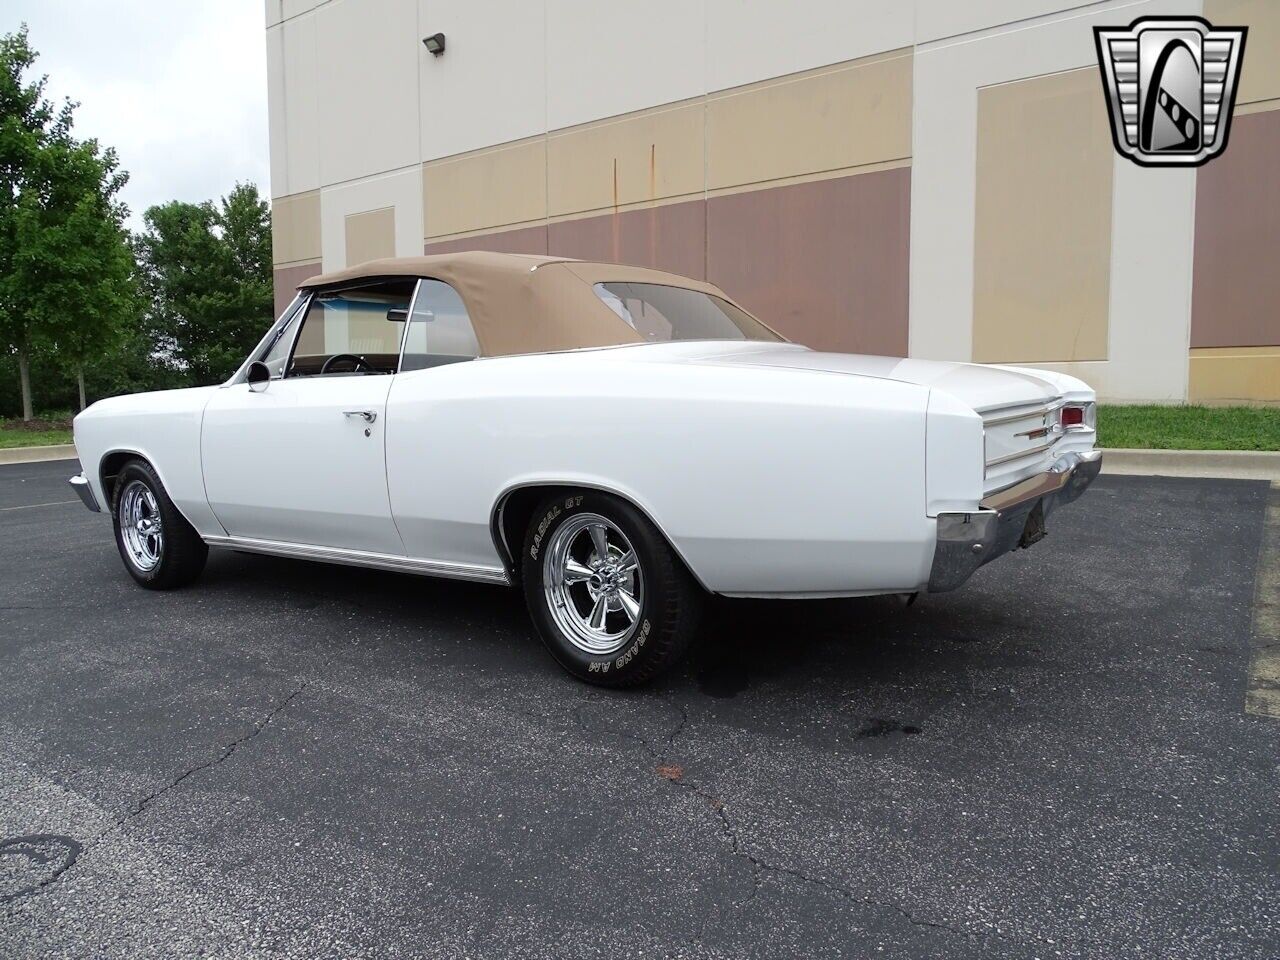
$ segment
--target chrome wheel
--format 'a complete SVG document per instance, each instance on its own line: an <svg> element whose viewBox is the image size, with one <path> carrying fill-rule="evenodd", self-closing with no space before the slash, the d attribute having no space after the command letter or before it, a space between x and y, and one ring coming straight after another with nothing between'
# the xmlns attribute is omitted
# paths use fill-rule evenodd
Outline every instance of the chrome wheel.
<svg viewBox="0 0 1280 960"><path fill-rule="evenodd" d="M637 627L644 598L643 572L631 542L612 521L599 514L586 513L573 516L555 530L545 550L543 565L543 586L551 616L562 633L576 647L591 655L608 655L620 650L630 639Z"/></svg>
<svg viewBox="0 0 1280 960"><path fill-rule="evenodd" d="M148 572L154 569L160 561L164 544L162 522L155 495L147 485L138 480L132 480L126 487L120 497L118 509L118 520L122 537L129 560L139 571Z"/></svg>

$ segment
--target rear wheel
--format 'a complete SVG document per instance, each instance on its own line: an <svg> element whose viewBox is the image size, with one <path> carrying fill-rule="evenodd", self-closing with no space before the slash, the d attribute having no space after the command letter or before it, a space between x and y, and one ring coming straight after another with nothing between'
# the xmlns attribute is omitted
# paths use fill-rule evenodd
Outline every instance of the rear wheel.
<svg viewBox="0 0 1280 960"><path fill-rule="evenodd" d="M674 665L687 652L696 631L702 598L700 590L658 530L630 503L596 491L585 491L551 497L537 510L526 534L522 562L523 583L531 615L547 648L566 670L585 681L613 688L645 683Z"/></svg>
<svg viewBox="0 0 1280 960"><path fill-rule="evenodd" d="M152 467L142 459L128 461L118 474L114 488L113 523L117 545L126 569L137 583L148 589L170 589L190 583L202 572L207 558L208 548L198 534L175 507Z"/></svg>

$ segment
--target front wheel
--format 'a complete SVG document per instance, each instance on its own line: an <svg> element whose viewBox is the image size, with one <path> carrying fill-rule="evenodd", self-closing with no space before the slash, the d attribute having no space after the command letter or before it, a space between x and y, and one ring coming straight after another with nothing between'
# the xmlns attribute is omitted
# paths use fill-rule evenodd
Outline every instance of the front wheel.
<svg viewBox="0 0 1280 960"><path fill-rule="evenodd" d="M534 622L548 650L567 671L588 682L609 687L633 686L649 681L675 664L687 652L696 631L702 593L658 530L631 504L595 490L562 494L546 501L535 513L525 537L522 566L525 595Z"/></svg>
<svg viewBox="0 0 1280 960"><path fill-rule="evenodd" d="M182 586L194 580L204 568L208 551L206 544L173 504L153 468L142 459L129 461L121 470L114 487L113 523L117 545L126 569L137 583L146 588L161 590Z"/></svg>

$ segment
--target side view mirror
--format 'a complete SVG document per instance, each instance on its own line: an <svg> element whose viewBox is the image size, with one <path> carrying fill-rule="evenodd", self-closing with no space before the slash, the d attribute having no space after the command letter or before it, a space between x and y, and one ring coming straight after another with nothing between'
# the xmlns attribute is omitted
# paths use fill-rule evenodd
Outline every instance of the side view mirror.
<svg viewBox="0 0 1280 960"><path fill-rule="evenodd" d="M255 361L250 364L246 374L246 381L251 392L263 392L271 378L271 373L269 367L261 361Z"/></svg>

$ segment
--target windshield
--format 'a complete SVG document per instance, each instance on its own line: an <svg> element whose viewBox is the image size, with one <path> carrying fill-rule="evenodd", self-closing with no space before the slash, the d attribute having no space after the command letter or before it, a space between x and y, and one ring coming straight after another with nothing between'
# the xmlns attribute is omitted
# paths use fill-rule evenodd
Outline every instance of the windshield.
<svg viewBox="0 0 1280 960"><path fill-rule="evenodd" d="M595 284L593 289L603 302L642 336L646 342L665 342L681 340L746 340L780 342L781 338L743 311L721 298L691 289L657 284L624 282L604 282Z"/></svg>

